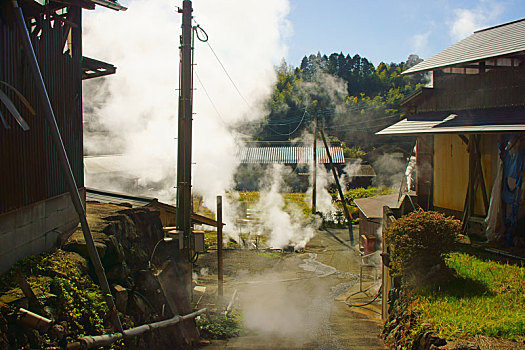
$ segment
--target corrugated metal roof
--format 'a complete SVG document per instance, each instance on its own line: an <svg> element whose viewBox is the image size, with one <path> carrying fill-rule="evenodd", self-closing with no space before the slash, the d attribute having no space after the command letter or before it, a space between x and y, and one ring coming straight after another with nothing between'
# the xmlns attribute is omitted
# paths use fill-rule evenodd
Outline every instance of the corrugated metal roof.
<svg viewBox="0 0 525 350"><path fill-rule="evenodd" d="M504 56L525 51L525 19L515 21L478 31L473 34L424 61L405 71L403 74L408 74L436 69L465 63L481 61L486 59Z"/></svg>
<svg viewBox="0 0 525 350"><path fill-rule="evenodd" d="M313 159L313 146L308 146L247 146L239 149L237 153L238 160L243 164L268 164L272 163L289 164L305 164L312 163ZM344 162L343 148L340 146L335 146L331 145L329 148L334 164L343 164ZM320 164L326 164L329 162L325 147L318 147L317 152L317 162Z"/></svg>
<svg viewBox="0 0 525 350"><path fill-rule="evenodd" d="M488 133L525 132L525 108L497 109L470 110L455 113L447 112L436 112L428 113L412 116L376 133L378 135L401 135L443 133Z"/></svg>
<svg viewBox="0 0 525 350"><path fill-rule="evenodd" d="M145 206L151 203L155 198L146 197L142 197L126 194L108 191L89 188L86 188L86 201L93 201L103 203L128 203L135 207L140 207Z"/></svg>

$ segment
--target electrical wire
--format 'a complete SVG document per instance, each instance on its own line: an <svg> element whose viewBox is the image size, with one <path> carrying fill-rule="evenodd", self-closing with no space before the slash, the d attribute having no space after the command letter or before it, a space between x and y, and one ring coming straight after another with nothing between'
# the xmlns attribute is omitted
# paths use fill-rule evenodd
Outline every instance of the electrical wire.
<svg viewBox="0 0 525 350"><path fill-rule="evenodd" d="M203 29L202 28L198 23L195 27L193 27L195 34L199 41L203 42L207 42L209 39L207 32ZM203 34L204 36L204 38L201 38L199 34L199 32Z"/></svg>
<svg viewBox="0 0 525 350"><path fill-rule="evenodd" d="M209 41L209 38L207 32L201 27L199 23L198 24L194 18L193 20L196 25L194 28L197 38L202 42L206 43L217 60L220 65L232 84L239 95L243 100L245 102L247 106L251 108L250 104L248 102L241 92L232 78L228 72L226 68L212 47ZM199 32L201 32L205 37L204 39L199 36Z"/></svg>
<svg viewBox="0 0 525 350"><path fill-rule="evenodd" d="M206 41L206 43L219 63L222 68L234 87L235 89L239 95L241 97L248 107L251 107L247 100L246 99L242 94L230 75L221 61L209 42L210 41Z"/></svg>
<svg viewBox="0 0 525 350"><path fill-rule="evenodd" d="M290 136L297 131L303 122L306 114L307 114L307 112L306 108L305 108L302 119L301 120L297 126L294 130L288 133L281 133L269 127L268 128L275 133L282 136Z"/></svg>
<svg viewBox="0 0 525 350"><path fill-rule="evenodd" d="M218 116L222 123L226 126L228 126L228 125L224 120L218 109L213 101L206 88L202 82L199 76L196 71L197 70L194 70L195 76L197 79L197 80L203 89L207 97Z"/></svg>

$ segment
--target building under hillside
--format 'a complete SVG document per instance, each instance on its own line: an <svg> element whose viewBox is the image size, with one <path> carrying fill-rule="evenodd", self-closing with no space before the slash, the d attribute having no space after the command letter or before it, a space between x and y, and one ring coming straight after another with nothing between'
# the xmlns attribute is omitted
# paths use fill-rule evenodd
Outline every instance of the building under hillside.
<svg viewBox="0 0 525 350"><path fill-rule="evenodd" d="M238 190L258 190L265 178L268 167L274 164L281 164L287 167L284 177L286 185L293 191L305 191L309 186L312 177L311 168L314 160L313 151L313 145L300 142L291 142L279 141L273 142L263 141L247 142L238 149L236 156L240 164L239 168L235 177L236 185ZM376 175L373 168L368 164L354 164L352 170L351 179L348 183L348 187L369 186ZM340 142L330 142L328 146L333 163L339 176L344 176L346 164L355 160L345 160L342 146ZM317 163L329 172L329 158L325 148L322 143L318 143L316 154Z"/></svg>

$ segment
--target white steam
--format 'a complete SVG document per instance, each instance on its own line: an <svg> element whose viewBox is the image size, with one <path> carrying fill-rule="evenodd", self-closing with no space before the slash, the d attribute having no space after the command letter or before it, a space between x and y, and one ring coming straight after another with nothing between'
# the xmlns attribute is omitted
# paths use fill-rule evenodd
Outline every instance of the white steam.
<svg viewBox="0 0 525 350"><path fill-rule="evenodd" d="M376 176L373 181L374 186L383 186L388 187L395 188L399 189L403 179L407 165L406 161L402 154L392 153L394 154L385 154L381 155L374 161L373 166L376 172Z"/></svg>
<svg viewBox="0 0 525 350"><path fill-rule="evenodd" d="M311 224L309 219L305 218L299 207L294 208L292 203L288 204L288 210L283 210L285 203L281 193L285 191L283 187L283 180L284 174L288 169L283 165L279 164L275 164L269 171L270 182L267 187L262 189L260 193L260 197L255 207L260 213L261 222L258 228L261 235L268 235L268 245L273 248L284 248L288 246L292 246L296 249L303 249L311 238L315 235L315 231L317 224Z"/></svg>
<svg viewBox="0 0 525 350"><path fill-rule="evenodd" d="M84 19L84 55L117 65L117 75L85 81L84 86L85 118L88 124L85 142L86 154L123 154L127 167L116 169L137 180L133 183L140 189L129 187L129 183L115 181L100 184L86 173L86 182L88 186L155 196L170 203L175 199L177 133L179 46L181 18L173 2L136 0L123 3L130 8L125 12L116 12L101 8L93 12L86 12ZM271 92L275 77L274 66L287 52L282 40L291 31L286 17L290 7L287 0L254 1L224 1L202 0L193 3L195 19L208 33L211 46L247 101L240 97L207 44L196 41L195 46L196 73L194 99L193 152L193 189L204 196L205 205L215 209L215 198L230 188L237 163L235 156L235 137L229 126L243 119L258 119L262 114L256 105ZM216 111L206 95L206 89L220 115Z"/></svg>

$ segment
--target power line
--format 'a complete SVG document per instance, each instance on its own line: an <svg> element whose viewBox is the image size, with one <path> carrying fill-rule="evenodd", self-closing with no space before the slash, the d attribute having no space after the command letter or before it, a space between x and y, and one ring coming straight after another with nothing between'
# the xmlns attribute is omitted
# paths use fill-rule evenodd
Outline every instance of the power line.
<svg viewBox="0 0 525 350"><path fill-rule="evenodd" d="M302 119L301 120L297 126L294 130L286 134L287 133L281 133L269 127L268 128L275 133L282 136L290 136L297 131L304 120L305 116L307 113L306 106L305 108Z"/></svg>
<svg viewBox="0 0 525 350"><path fill-rule="evenodd" d="M251 107L247 100L245 98L242 94L237 86L233 80L223 64L213 49L209 41L206 41L206 43L218 61L220 65L231 82L239 95L244 101L248 107Z"/></svg>
<svg viewBox="0 0 525 350"><path fill-rule="evenodd" d="M194 18L193 20L196 25L195 30L200 41L206 43L210 49L220 65L232 84L239 95L243 100L246 104L247 106L251 108L250 104L248 102L239 89L222 62L211 45L209 41L209 38L207 32L201 27L199 23L198 24ZM200 38L198 30L199 31L206 37L204 38Z"/></svg>
<svg viewBox="0 0 525 350"><path fill-rule="evenodd" d="M208 92L206 88L199 77L195 69L194 71L195 75L197 79L204 91L207 97L217 114L220 119L225 126L229 126L227 124L222 117L222 116L216 106Z"/></svg>

